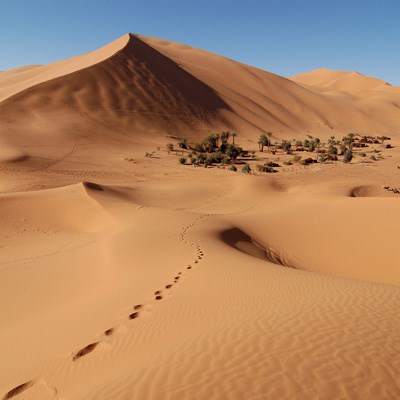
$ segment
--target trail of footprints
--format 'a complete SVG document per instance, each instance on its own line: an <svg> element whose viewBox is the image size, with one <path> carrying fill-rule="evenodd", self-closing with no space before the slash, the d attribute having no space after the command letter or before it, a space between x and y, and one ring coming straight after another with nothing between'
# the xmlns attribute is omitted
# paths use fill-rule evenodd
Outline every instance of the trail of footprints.
<svg viewBox="0 0 400 400"><path fill-rule="evenodd" d="M179 235L179 241L184 244L196 248L196 257L193 263L186 265L186 273L194 268L194 264L198 264L204 257L204 253L200 246L185 239L188 230L193 227L198 220L210 216L208 215L203 215L198 217L190 224L182 229ZM165 285L163 289L155 291L153 295L154 301L158 302L164 299L168 295L175 285L178 285L185 272L179 271L170 282ZM7 400L12 398L29 389L34 383L34 380L20 384L9 391L2 397L2 400ZM100 340L87 345L72 355L72 361L75 362L94 351L100 343ZM148 308L149 304L138 304L133 306L131 313L126 317L130 320L134 320L140 318L142 312ZM116 328L112 327L103 332L105 337L111 337L115 332Z"/></svg>
<svg viewBox="0 0 400 400"><path fill-rule="evenodd" d="M205 214L200 216L199 216L190 224L182 229L179 235L179 241L185 245L188 245L196 249L197 256L193 263L198 264L204 257L204 253L200 246L185 239L187 231L195 225L200 220L214 216L211 214ZM173 279L173 283L169 283L164 286L164 290L156 290L154 293L154 301L161 301L167 293L172 289L174 285L178 284L183 274L180 270ZM1 398L4 400L10 399L29 389L36 381L30 381L20 384L9 391ZM72 361L74 362L94 351L101 341L97 341L89 344L78 351L72 356ZM140 317L141 313L147 306L143 304L138 304L133 307L132 311L128 317L131 321ZM115 328L110 328L104 331L104 336L109 337L115 332ZM186 270L192 270L194 266L190 264L186 266Z"/></svg>
<svg viewBox="0 0 400 400"><path fill-rule="evenodd" d="M204 252L198 244L195 244L188 241L185 238L187 231L200 219L205 217L201 216L195 219L192 223L187 226L183 228L179 236L179 240L185 244L194 247L196 250L196 259L192 262L197 265L201 259L202 260L204 256ZM164 289L156 290L153 295L156 302L163 300L169 293L174 286L178 284L181 279L183 275L183 271L179 271L170 282L164 286ZM73 356L72 360L76 361L82 357L92 352L97 346L101 342L94 342L81 349ZM141 317L141 312L145 309L147 305L142 304L138 304L134 306L131 312L128 317L131 320L133 320ZM115 328L108 328L104 333L105 336L111 336L115 332ZM186 270L192 270L194 267L190 264L186 266Z"/></svg>

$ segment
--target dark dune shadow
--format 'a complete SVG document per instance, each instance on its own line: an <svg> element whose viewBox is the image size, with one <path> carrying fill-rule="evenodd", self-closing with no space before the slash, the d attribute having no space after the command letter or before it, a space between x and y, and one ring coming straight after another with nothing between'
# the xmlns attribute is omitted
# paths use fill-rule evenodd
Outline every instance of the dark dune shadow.
<svg viewBox="0 0 400 400"><path fill-rule="evenodd" d="M96 183L87 181L83 183L86 188L98 191L102 191L104 190L103 187Z"/></svg>
<svg viewBox="0 0 400 400"><path fill-rule="evenodd" d="M221 232L220 236L223 242L236 249L244 253L257 258L264 260L268 260L265 250L255 244L251 237L241 230L237 228L232 228Z"/></svg>
<svg viewBox="0 0 400 400"><path fill-rule="evenodd" d="M286 258L282 252L273 249L268 247L264 248L253 240L250 236L243 231L238 228L231 228L220 233L220 237L224 243L250 256L270 262L285 267L296 268L291 261Z"/></svg>
<svg viewBox="0 0 400 400"><path fill-rule="evenodd" d="M3 398L5 400L11 399L12 398L18 395L26 390L32 386L34 382L33 381L29 381L18 386L9 391Z"/></svg>

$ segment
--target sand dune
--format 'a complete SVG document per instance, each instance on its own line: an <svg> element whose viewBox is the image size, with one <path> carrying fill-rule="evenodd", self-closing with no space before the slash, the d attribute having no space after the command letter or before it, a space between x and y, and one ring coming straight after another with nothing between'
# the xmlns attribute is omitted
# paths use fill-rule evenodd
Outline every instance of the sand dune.
<svg viewBox="0 0 400 400"><path fill-rule="evenodd" d="M287 79L199 49L138 35L127 35L98 51L45 66L28 66L0 73L0 320L0 398L6 400L109 400L260 399L299 400L322 399L397 400L400 396L400 360L399 333L400 286L398 235L399 196L381 186L399 187L400 147L397 88L359 74L322 70ZM238 130L237 142L256 152L258 136L263 129L273 130L273 138L305 138L306 133L340 137L350 131L388 133L393 148L374 146L385 155L377 162L357 156L351 164L330 163L305 166L285 165L275 174L248 175L219 168L201 168L178 164L179 153L165 151L165 145L179 135L194 141L217 129ZM253 164L288 156L257 151Z"/></svg>
<svg viewBox="0 0 400 400"><path fill-rule="evenodd" d="M52 129L67 140L76 144L89 137L105 140L114 140L117 135L138 141L156 135L179 135L192 138L214 129L232 129L240 131L252 141L262 130L273 130L276 136L304 131L325 135L346 131L353 131L391 133L399 129L398 110L400 89L387 86L381 81L351 73L339 73L326 71L310 73L290 80L205 51L162 40L135 35L127 35L97 51L49 65L3 72L1 76L0 135L9 139L11 129L26 140L41 141L45 131ZM365 97L349 98L348 93L361 95ZM17 110L25 109L23 119Z"/></svg>
<svg viewBox="0 0 400 400"><path fill-rule="evenodd" d="M320 91L323 92L340 92L364 98L368 98L377 97L380 93L382 96L392 96L399 101L400 95L400 88L392 85L382 80L375 78L366 76L357 72L336 71L323 68L324 69L315 70L294 76L290 78L293 81Z"/></svg>

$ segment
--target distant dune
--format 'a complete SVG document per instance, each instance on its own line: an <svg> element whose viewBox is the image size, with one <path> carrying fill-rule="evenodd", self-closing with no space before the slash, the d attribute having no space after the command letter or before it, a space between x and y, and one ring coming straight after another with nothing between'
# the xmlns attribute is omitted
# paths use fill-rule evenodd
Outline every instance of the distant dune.
<svg viewBox="0 0 400 400"><path fill-rule="evenodd" d="M377 101L386 99L389 102L391 98L399 107L400 101L400 88L393 86L387 82L376 78L366 76L358 72L335 71L323 68L290 77L290 79L309 88L320 91L323 93L335 92L345 94L345 93L362 98L375 98Z"/></svg>

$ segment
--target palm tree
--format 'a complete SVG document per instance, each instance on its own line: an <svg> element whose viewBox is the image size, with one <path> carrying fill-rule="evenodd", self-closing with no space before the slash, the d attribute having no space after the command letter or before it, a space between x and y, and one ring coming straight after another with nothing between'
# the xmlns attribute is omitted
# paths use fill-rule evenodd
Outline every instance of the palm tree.
<svg viewBox="0 0 400 400"><path fill-rule="evenodd" d="M209 135L208 137L203 140L202 144L208 153L210 153L214 151L214 150L217 146L217 139L216 135Z"/></svg>
<svg viewBox="0 0 400 400"><path fill-rule="evenodd" d="M237 158L240 154L242 150L241 148L236 146L232 144L228 144L226 151L226 153L231 159L236 160Z"/></svg>
<svg viewBox="0 0 400 400"><path fill-rule="evenodd" d="M235 138L237 135L237 133L233 132L232 133L231 131L230 136L232 136L233 143L232 141L233 145L235 145Z"/></svg>
<svg viewBox="0 0 400 400"><path fill-rule="evenodd" d="M357 135L356 134L351 132L350 134L349 132L346 138L347 143L350 144L353 142L353 138Z"/></svg>
<svg viewBox="0 0 400 400"><path fill-rule="evenodd" d="M258 141L259 147L261 152L263 152L263 148L268 145L269 147L269 140L266 134L261 134Z"/></svg>
<svg viewBox="0 0 400 400"><path fill-rule="evenodd" d="M218 132L216 135L215 133L216 141L216 147L219 147L219 142L221 138L221 136Z"/></svg>
<svg viewBox="0 0 400 400"><path fill-rule="evenodd" d="M228 131L223 131L220 136L221 138L222 144L227 144L228 140L230 136L230 132Z"/></svg>
<svg viewBox="0 0 400 400"><path fill-rule="evenodd" d="M269 131L267 132L266 133L267 137L268 135L268 152L270 148L270 146L272 133L273 132Z"/></svg>

